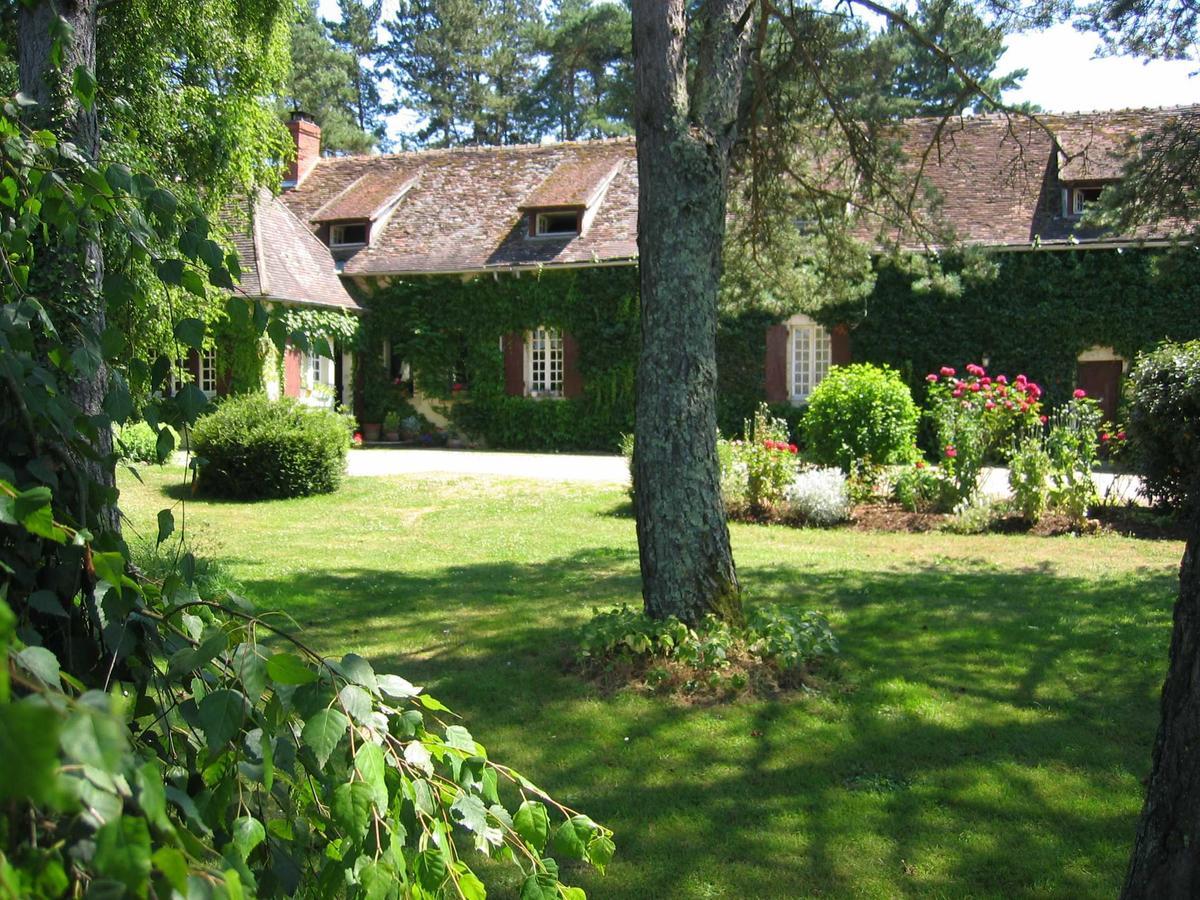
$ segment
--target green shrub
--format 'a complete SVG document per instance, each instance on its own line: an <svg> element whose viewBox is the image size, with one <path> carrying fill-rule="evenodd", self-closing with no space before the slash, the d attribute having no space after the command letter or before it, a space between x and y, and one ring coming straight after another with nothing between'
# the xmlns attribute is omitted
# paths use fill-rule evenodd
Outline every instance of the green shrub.
<svg viewBox="0 0 1200 900"><path fill-rule="evenodd" d="M214 412L198 419L192 433L192 447L199 461L199 488L207 494L238 499L282 498L335 491L344 472L350 437L343 417L331 410L309 408L289 399L271 401L261 393L225 399Z"/></svg>
<svg viewBox="0 0 1200 900"><path fill-rule="evenodd" d="M580 630L576 660L582 671L595 676L620 669L656 688L677 688L686 693L713 692L736 694L753 685L770 688L800 681L805 671L822 658L838 653L838 644L824 616L814 611L797 612L766 604L749 612L745 626L736 626L709 615L694 629L672 616L660 621L626 605L595 614Z"/></svg>
<svg viewBox="0 0 1200 900"><path fill-rule="evenodd" d="M1137 469L1144 480L1147 494L1158 504L1176 509L1195 506L1200 494L1200 340L1184 343L1163 342L1154 350L1139 357L1131 374L1132 398L1128 430Z"/></svg>
<svg viewBox="0 0 1200 900"><path fill-rule="evenodd" d="M1026 428L1016 442L1010 458L1008 483L1012 494L1014 508L1026 521L1036 522L1042 517L1049 503L1049 487L1047 481L1051 468L1051 457L1046 448L1043 429L1039 426Z"/></svg>
<svg viewBox="0 0 1200 900"><path fill-rule="evenodd" d="M919 459L914 465L907 467L893 480L891 488L892 497L908 512L935 513L947 513L954 507L957 497L957 492L954 482L942 469L930 466Z"/></svg>
<svg viewBox="0 0 1200 900"><path fill-rule="evenodd" d="M132 463L159 464L166 461L159 459L157 447L158 443L158 434L153 427L142 420L121 426L113 425L114 446L119 460ZM172 446L179 446L178 432L168 426L162 426L171 433L173 439Z"/></svg>
<svg viewBox="0 0 1200 900"><path fill-rule="evenodd" d="M1055 410L1051 415L1045 446L1051 462L1049 498L1050 506L1066 514L1074 523L1081 524L1085 520L1088 509L1098 498L1092 473L1098 461L1099 449L1098 429L1103 418L1098 402L1085 396L1083 390L1077 390L1073 400Z"/></svg>
<svg viewBox="0 0 1200 900"><path fill-rule="evenodd" d="M877 465L906 463L913 458L919 413L908 388L897 371L868 364L834 367L812 392L803 422L807 456L821 465L837 465L848 474L856 460L868 460Z"/></svg>

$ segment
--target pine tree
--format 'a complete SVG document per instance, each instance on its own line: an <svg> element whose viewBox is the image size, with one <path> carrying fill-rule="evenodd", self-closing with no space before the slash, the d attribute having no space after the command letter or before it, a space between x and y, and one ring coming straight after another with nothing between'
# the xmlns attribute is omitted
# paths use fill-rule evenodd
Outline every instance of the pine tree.
<svg viewBox="0 0 1200 900"><path fill-rule="evenodd" d="M357 115L358 99L355 82L359 68L358 62L353 55L335 45L325 24L318 18L316 0L309 0L301 8L291 36L292 69L284 102L291 108L301 109L310 114L322 128L322 146L325 151L337 153L360 153L370 151L376 142L376 135L359 127Z"/></svg>
<svg viewBox="0 0 1200 900"><path fill-rule="evenodd" d="M536 36L542 20L536 0L403 0L394 18L384 23L389 38L381 56L404 104L421 119L409 136L422 145L442 146L520 143L538 136L529 115L527 97L535 74Z"/></svg>
<svg viewBox="0 0 1200 900"><path fill-rule="evenodd" d="M354 97L353 104L354 121L359 130L373 136L379 144L386 144L386 116L394 110L381 99L380 78L373 65L380 55L381 49L378 32L382 14L382 0L338 0L340 18L336 21L326 21L325 25L338 49L352 58L351 77Z"/></svg>

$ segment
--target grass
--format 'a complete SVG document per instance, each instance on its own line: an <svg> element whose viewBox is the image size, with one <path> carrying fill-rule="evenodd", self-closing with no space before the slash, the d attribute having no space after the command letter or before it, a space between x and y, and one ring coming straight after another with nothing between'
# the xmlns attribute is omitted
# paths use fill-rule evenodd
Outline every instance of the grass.
<svg viewBox="0 0 1200 900"><path fill-rule="evenodd" d="M1081 538L880 534L734 525L732 539L747 600L823 609L842 642L845 676L830 692L716 706L684 705L625 692L606 698L562 669L573 631L595 607L639 600L635 532L619 490L432 476L424 479L350 479L335 496L252 504L190 501L186 520L199 552L218 558L258 605L294 615L313 644L330 653L356 651L428 688L462 715L492 754L617 831L618 856L604 878L582 870L571 877L598 898L991 897L1109 897L1118 892L1132 839L1157 718L1181 544L1106 536ZM123 505L135 529L152 536L155 511L168 503L179 473L149 469L143 484L123 479Z"/></svg>

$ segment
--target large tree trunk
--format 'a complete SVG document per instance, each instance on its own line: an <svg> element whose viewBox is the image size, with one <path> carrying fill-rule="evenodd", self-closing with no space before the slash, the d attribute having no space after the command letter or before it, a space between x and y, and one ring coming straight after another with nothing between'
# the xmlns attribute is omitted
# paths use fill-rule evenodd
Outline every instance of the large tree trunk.
<svg viewBox="0 0 1200 900"><path fill-rule="evenodd" d="M638 233L642 337L637 377L635 468L637 528L646 613L657 619L672 615L692 624L710 613L733 621L741 617L740 595L720 493L716 443L716 322L729 167L746 52L746 16L750 0L709 0L700 12L701 50L689 97L686 42L687 28L685 0L634 0L633 35L639 199Z"/></svg>
<svg viewBox="0 0 1200 900"><path fill-rule="evenodd" d="M33 114L39 127L48 128L75 145L83 155L95 163L99 157L99 132L96 108L87 109L73 97L71 85L77 66L96 72L97 0L41 0L19 9L18 26L19 79L22 92L39 103ZM105 311L102 293L103 257L100 243L89 240L79 253L45 266L58 280L54 295L86 324L86 330L98 335L105 329ZM82 499L92 505L96 517L91 524L92 529L119 534L119 519L115 501L115 475L111 464L77 457L75 463L85 479L92 482L91 489ZM108 382L108 371L102 363L94 377L76 378L71 385L71 396L84 415L90 417L101 413ZM71 26L61 48L61 66L52 62L51 25L59 15ZM107 428L100 428L94 446L101 458L110 456L113 438Z"/></svg>
<svg viewBox="0 0 1200 900"><path fill-rule="evenodd" d="M1162 691L1161 720L1154 747L1151 775L1122 895L1124 899L1169 900L1200 897L1200 512L1194 512L1180 572L1180 589L1175 608L1168 672Z"/></svg>

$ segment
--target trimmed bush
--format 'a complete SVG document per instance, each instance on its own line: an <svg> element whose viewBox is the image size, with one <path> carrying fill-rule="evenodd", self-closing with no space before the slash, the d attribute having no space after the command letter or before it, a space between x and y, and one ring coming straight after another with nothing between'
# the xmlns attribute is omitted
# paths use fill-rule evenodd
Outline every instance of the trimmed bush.
<svg viewBox="0 0 1200 900"><path fill-rule="evenodd" d="M121 426L113 426L114 447L119 460L131 463L159 464L164 461L159 459L157 447L158 435L154 428L142 420ZM173 446L178 447L180 443L178 433L169 426L164 426L174 437Z"/></svg>
<svg viewBox="0 0 1200 900"><path fill-rule="evenodd" d="M1196 505L1200 497L1200 340L1184 343L1163 342L1154 350L1139 357L1131 375L1132 401L1130 406L1129 435L1134 451L1137 468L1144 480L1147 493L1158 504L1177 509Z"/></svg>
<svg viewBox="0 0 1200 900"><path fill-rule="evenodd" d="M200 460L199 489L206 494L236 499L286 498L334 491L344 472L350 437L344 418L332 410L310 408L290 399L271 401L261 393L225 399L214 412L199 419L192 432L192 448Z"/></svg>
<svg viewBox="0 0 1200 900"><path fill-rule="evenodd" d="M865 364L834 367L812 392L803 424L807 455L812 461L825 466L835 465L848 473L857 459L876 465L902 464L913 460L919 412L906 385L898 372L889 368Z"/></svg>

